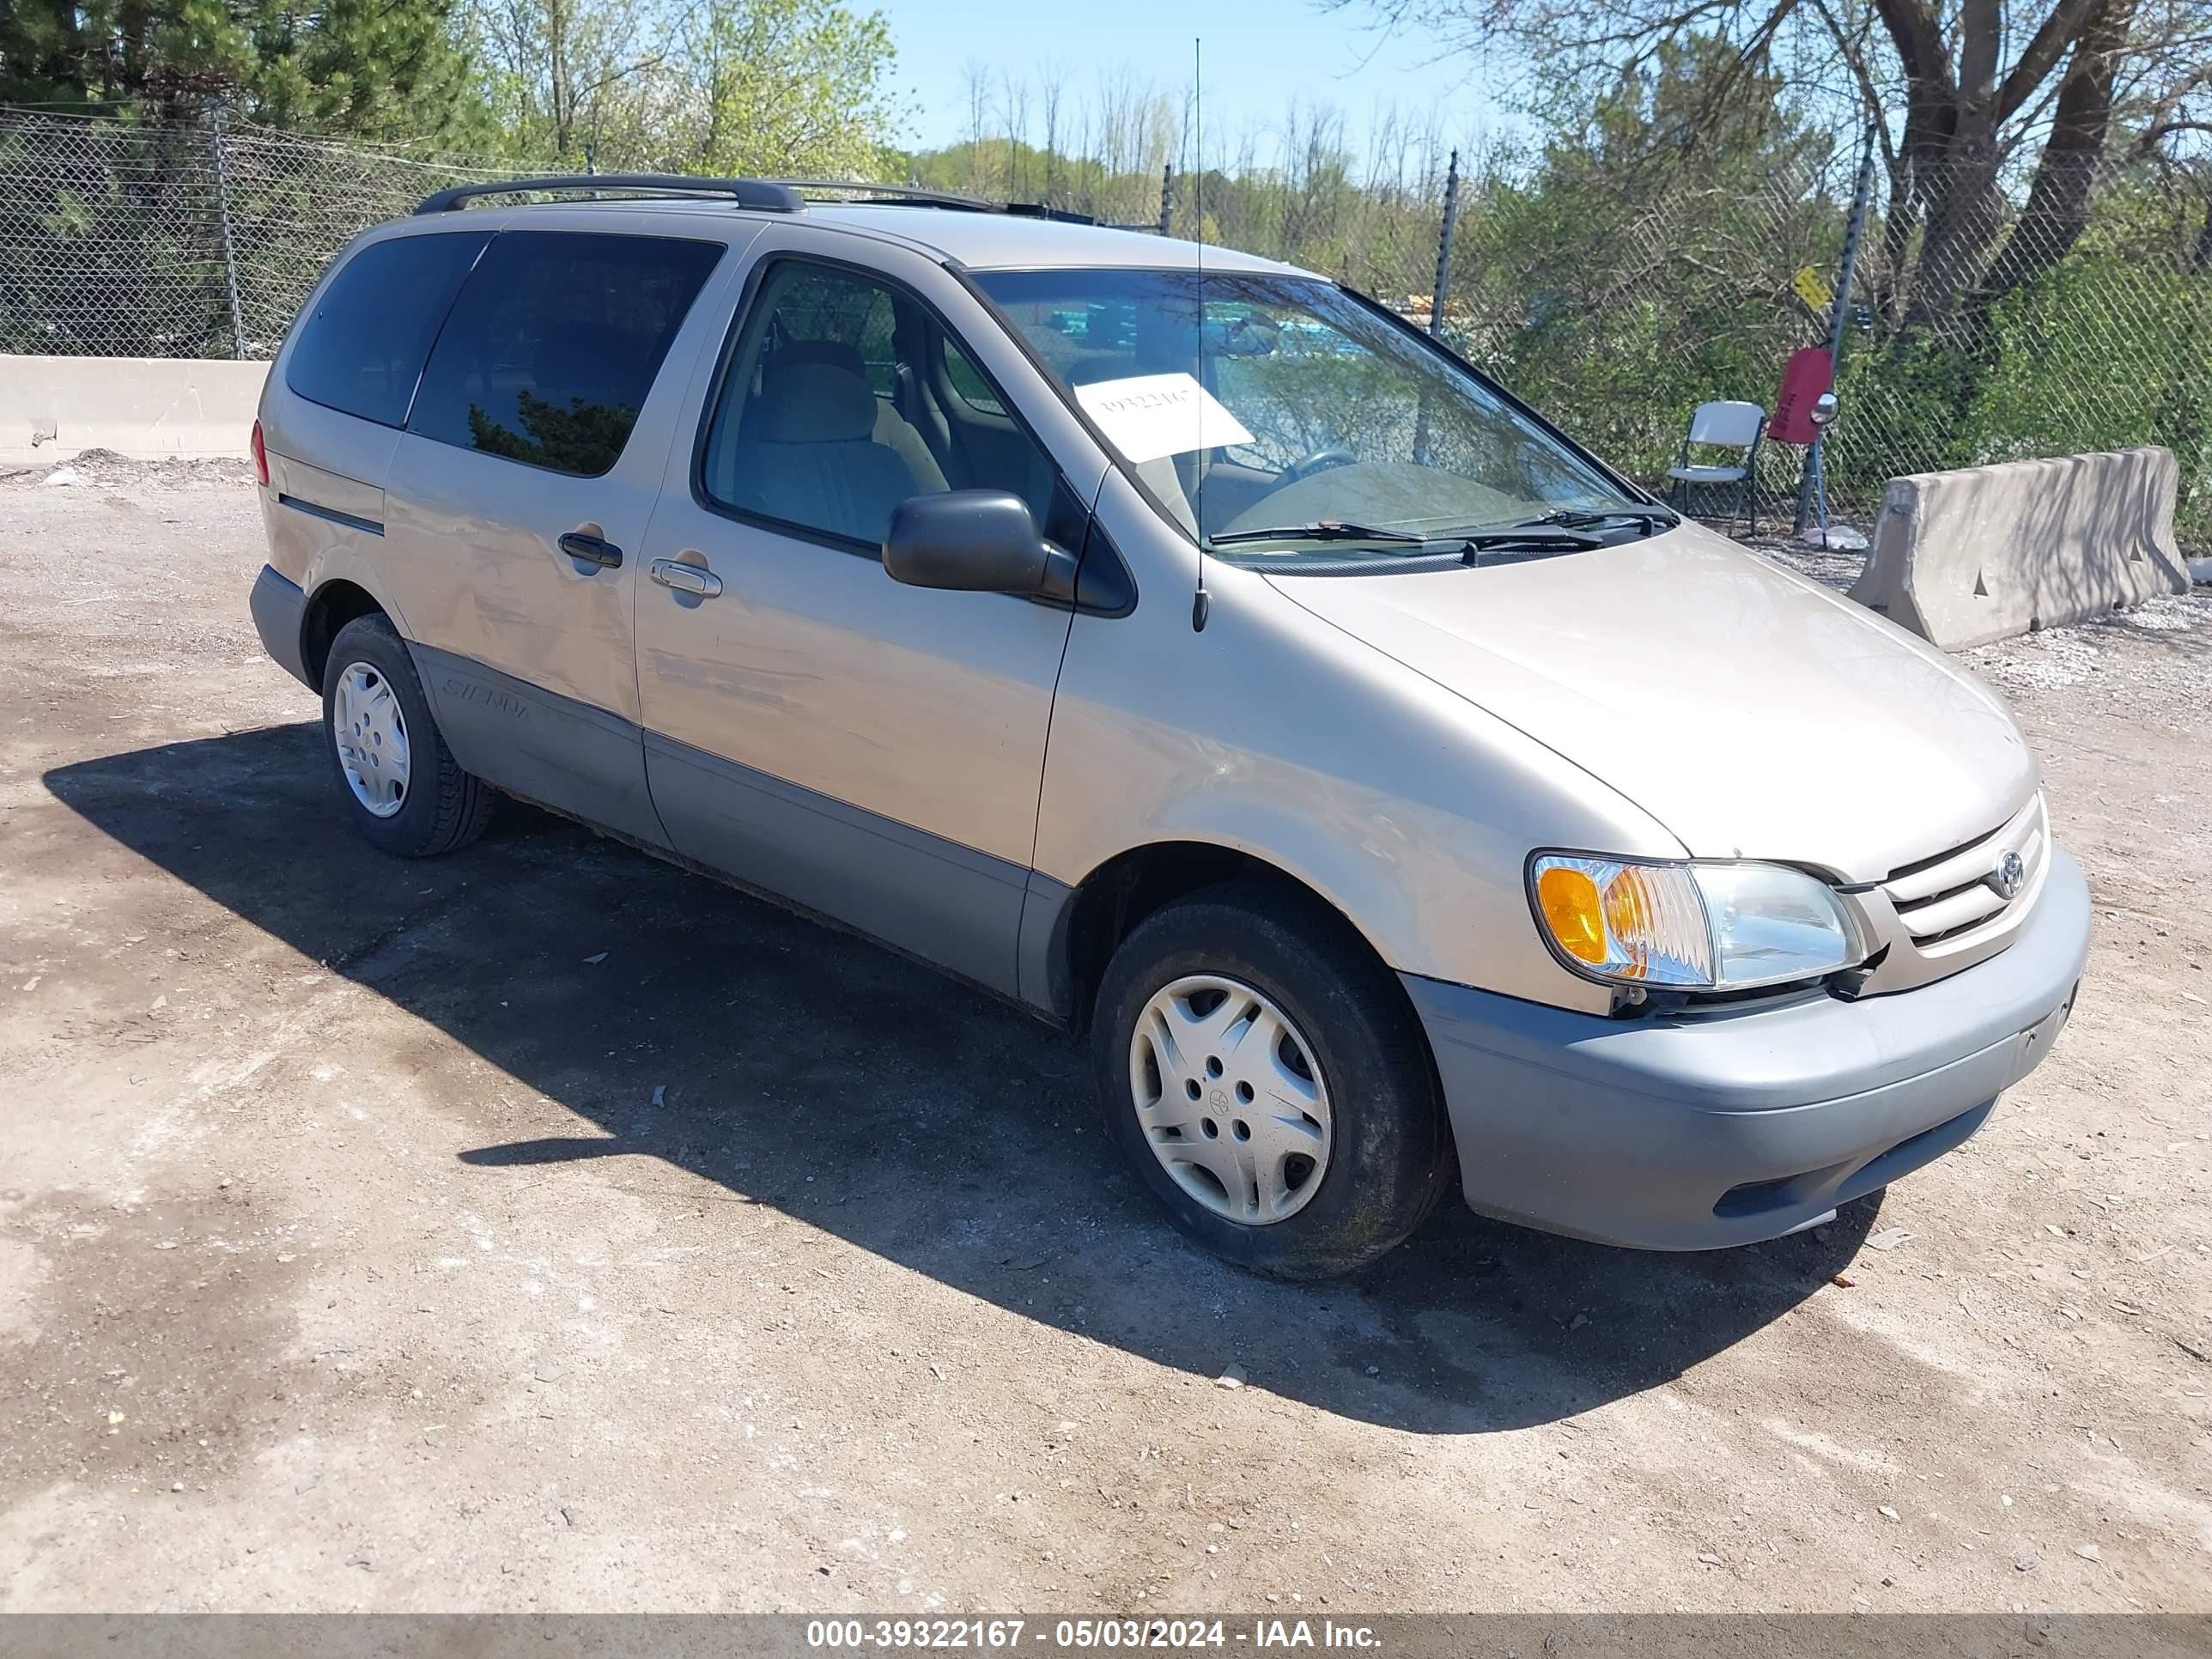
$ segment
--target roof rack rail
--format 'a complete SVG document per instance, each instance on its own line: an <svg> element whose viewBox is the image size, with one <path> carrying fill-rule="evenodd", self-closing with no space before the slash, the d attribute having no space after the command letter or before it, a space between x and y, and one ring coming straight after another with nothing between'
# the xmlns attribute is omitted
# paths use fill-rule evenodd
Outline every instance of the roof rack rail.
<svg viewBox="0 0 2212 1659"><path fill-rule="evenodd" d="M1072 210L1056 208L1042 203L1007 203L1003 210L1011 215L1081 225L1096 225L1099 222L1095 216Z"/></svg>
<svg viewBox="0 0 2212 1659"><path fill-rule="evenodd" d="M795 191L808 191L863 195L883 200L902 204L984 212L1001 211L1000 205L986 199L921 187L860 181L808 179L778 179L770 182Z"/></svg>
<svg viewBox="0 0 2212 1659"><path fill-rule="evenodd" d="M920 187L858 181L786 179L769 181L800 191L840 192L866 197L890 204L1001 214L1083 224L1097 222L1091 216L1036 203L1000 203L961 194Z"/></svg>
<svg viewBox="0 0 2212 1659"><path fill-rule="evenodd" d="M610 173L553 176L476 182L453 186L426 197L413 211L419 216L458 210L479 197L529 193L576 193L605 191L677 196L708 195L732 197L738 206L771 212L791 213L804 211L805 203L796 189L780 182L745 179L719 179L681 175Z"/></svg>

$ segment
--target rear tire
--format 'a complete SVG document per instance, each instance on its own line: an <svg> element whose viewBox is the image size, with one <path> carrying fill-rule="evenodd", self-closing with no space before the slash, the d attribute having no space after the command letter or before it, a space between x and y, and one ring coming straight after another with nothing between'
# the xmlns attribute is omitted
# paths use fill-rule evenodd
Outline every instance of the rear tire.
<svg viewBox="0 0 2212 1659"><path fill-rule="evenodd" d="M1413 1231L1449 1184L1455 1154L1424 1036L1399 984L1347 923L1306 894L1282 884L1241 879L1178 901L1144 920L1119 946L1104 973L1092 1024L1093 1065L1109 1132L1139 1182L1186 1235L1231 1262L1266 1274L1303 1280L1356 1271L1382 1257Z"/></svg>
<svg viewBox="0 0 2212 1659"><path fill-rule="evenodd" d="M332 642L324 676L325 747L343 809L359 831L382 851L405 857L428 857L456 850L479 837L489 820L494 793L489 786L459 768L438 729L409 651L387 619L379 613L349 622Z"/></svg>

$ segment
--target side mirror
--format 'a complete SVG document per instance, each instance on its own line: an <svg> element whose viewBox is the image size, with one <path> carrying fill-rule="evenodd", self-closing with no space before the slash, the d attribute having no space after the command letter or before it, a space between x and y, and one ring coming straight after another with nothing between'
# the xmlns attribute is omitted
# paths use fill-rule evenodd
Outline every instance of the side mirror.
<svg viewBox="0 0 2212 1659"><path fill-rule="evenodd" d="M898 505L894 511L882 547L885 572L901 582L929 588L1034 595L1046 592L1055 550L1046 543L1026 502L1009 491L967 489L914 495Z"/></svg>

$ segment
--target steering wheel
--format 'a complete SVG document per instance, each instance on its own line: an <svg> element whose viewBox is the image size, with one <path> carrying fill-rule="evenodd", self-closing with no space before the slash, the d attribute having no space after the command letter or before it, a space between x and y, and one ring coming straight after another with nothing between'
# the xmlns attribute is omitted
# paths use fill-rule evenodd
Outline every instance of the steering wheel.
<svg viewBox="0 0 2212 1659"><path fill-rule="evenodd" d="M1358 458L1343 447L1328 447L1313 452L1285 469L1281 475L1281 483L1296 482L1317 472L1337 467L1357 465Z"/></svg>

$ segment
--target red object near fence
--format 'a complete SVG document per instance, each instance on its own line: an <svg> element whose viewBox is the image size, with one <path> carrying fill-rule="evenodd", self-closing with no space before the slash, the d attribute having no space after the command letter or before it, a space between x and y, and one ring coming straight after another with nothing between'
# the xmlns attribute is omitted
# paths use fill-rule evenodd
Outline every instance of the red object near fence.
<svg viewBox="0 0 2212 1659"><path fill-rule="evenodd" d="M1765 433L1770 440L1800 446L1810 446L1820 434L1810 417L1814 404L1821 394L1832 389L1833 367L1826 347L1806 346L1793 352L1786 365L1773 416Z"/></svg>

